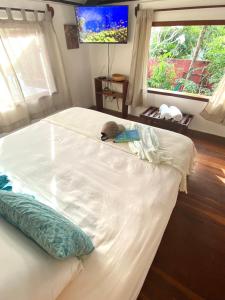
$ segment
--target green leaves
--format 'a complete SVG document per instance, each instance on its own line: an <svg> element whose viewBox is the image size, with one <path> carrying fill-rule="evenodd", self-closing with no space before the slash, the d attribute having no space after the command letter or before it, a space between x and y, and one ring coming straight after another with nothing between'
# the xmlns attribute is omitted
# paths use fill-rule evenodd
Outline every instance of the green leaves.
<svg viewBox="0 0 225 300"><path fill-rule="evenodd" d="M194 51L201 31L202 31L203 26L180 26L154 27L152 31L149 54L151 58L155 58L158 62L153 66L151 78L148 81L149 86L152 87L173 90L178 90L191 93L198 93L206 95L211 95L220 81L225 71L225 26L216 25L214 26L208 26L198 54L197 60L202 60L209 61L208 65L202 73L201 82L197 84L189 78L189 80L185 80L182 78L175 80L176 76L174 66L170 59L188 59L192 60ZM193 69L194 74L195 69Z"/></svg>
<svg viewBox="0 0 225 300"><path fill-rule="evenodd" d="M154 57L159 58L159 56L165 58L165 57L169 58L180 59L190 59L193 51L193 48L196 44L199 34L201 30L202 26L171 26L169 27L158 27L153 28L151 42L150 57Z"/></svg>
<svg viewBox="0 0 225 300"><path fill-rule="evenodd" d="M152 76L151 77L148 81L148 86L154 88L165 89L169 90L172 89L176 75L174 68L174 65L169 63L164 59L161 58L156 64L153 68Z"/></svg>

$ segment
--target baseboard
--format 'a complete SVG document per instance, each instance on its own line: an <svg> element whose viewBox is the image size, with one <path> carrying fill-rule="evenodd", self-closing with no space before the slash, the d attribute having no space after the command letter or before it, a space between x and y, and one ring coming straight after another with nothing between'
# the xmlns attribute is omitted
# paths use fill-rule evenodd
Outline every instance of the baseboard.
<svg viewBox="0 0 225 300"><path fill-rule="evenodd" d="M108 114L118 117L122 118L122 113L114 110L104 108L102 112ZM139 116L136 116L128 114L127 120L128 119L132 121L138 122L140 123L141 121ZM96 110L97 110L96 107L97 106L92 106L90 107L89 108L89 109Z"/></svg>
<svg viewBox="0 0 225 300"><path fill-rule="evenodd" d="M225 138L221 136L214 135L209 133L199 131L190 129L188 129L188 134L187 134L190 138L194 138L208 140L214 143L218 143L225 146Z"/></svg>

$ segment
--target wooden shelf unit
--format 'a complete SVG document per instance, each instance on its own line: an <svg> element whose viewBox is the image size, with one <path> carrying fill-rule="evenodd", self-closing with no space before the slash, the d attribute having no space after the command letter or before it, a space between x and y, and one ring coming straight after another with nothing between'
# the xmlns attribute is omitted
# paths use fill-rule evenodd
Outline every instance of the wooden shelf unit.
<svg viewBox="0 0 225 300"><path fill-rule="evenodd" d="M123 118L127 118L128 114L128 105L126 105L126 101L127 93L129 82L126 80L121 82L112 80L99 77L98 77L96 78L95 79L95 85L96 103L96 107L98 111L102 111L103 109L103 96L114 97L112 98L122 99L122 116ZM104 90L103 85L104 82L112 84L115 84L122 85L122 92L119 92L111 90L107 91L108 90Z"/></svg>

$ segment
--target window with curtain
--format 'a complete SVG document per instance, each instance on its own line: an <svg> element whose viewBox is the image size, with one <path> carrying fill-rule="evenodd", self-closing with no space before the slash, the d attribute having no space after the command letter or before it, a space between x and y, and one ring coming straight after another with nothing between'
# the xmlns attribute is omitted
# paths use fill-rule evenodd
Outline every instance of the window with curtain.
<svg viewBox="0 0 225 300"><path fill-rule="evenodd" d="M37 12L13 11L9 9L0 10L0 132L8 132L25 125L29 124L31 120L42 118L50 114L68 107L72 105L71 98L68 87L65 71L56 33L53 26L51 13L47 11L39 16ZM4 16L1 11L4 11Z"/></svg>
<svg viewBox="0 0 225 300"><path fill-rule="evenodd" d="M1 110L9 110L13 108L14 104L21 102L23 97L28 101L44 96L51 95L56 91L56 87L44 41L44 36L37 23L27 25L23 23L8 23L0 24L0 81L1 97L0 106Z"/></svg>

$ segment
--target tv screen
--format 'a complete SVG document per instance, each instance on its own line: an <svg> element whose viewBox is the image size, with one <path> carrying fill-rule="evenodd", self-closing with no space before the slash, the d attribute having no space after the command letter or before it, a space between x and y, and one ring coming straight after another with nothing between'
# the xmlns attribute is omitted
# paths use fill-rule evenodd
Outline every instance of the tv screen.
<svg viewBox="0 0 225 300"><path fill-rule="evenodd" d="M85 6L81 6L76 8L76 15L78 24L80 41L82 43L127 43L128 37L128 6L97 6L89 7Z"/></svg>

